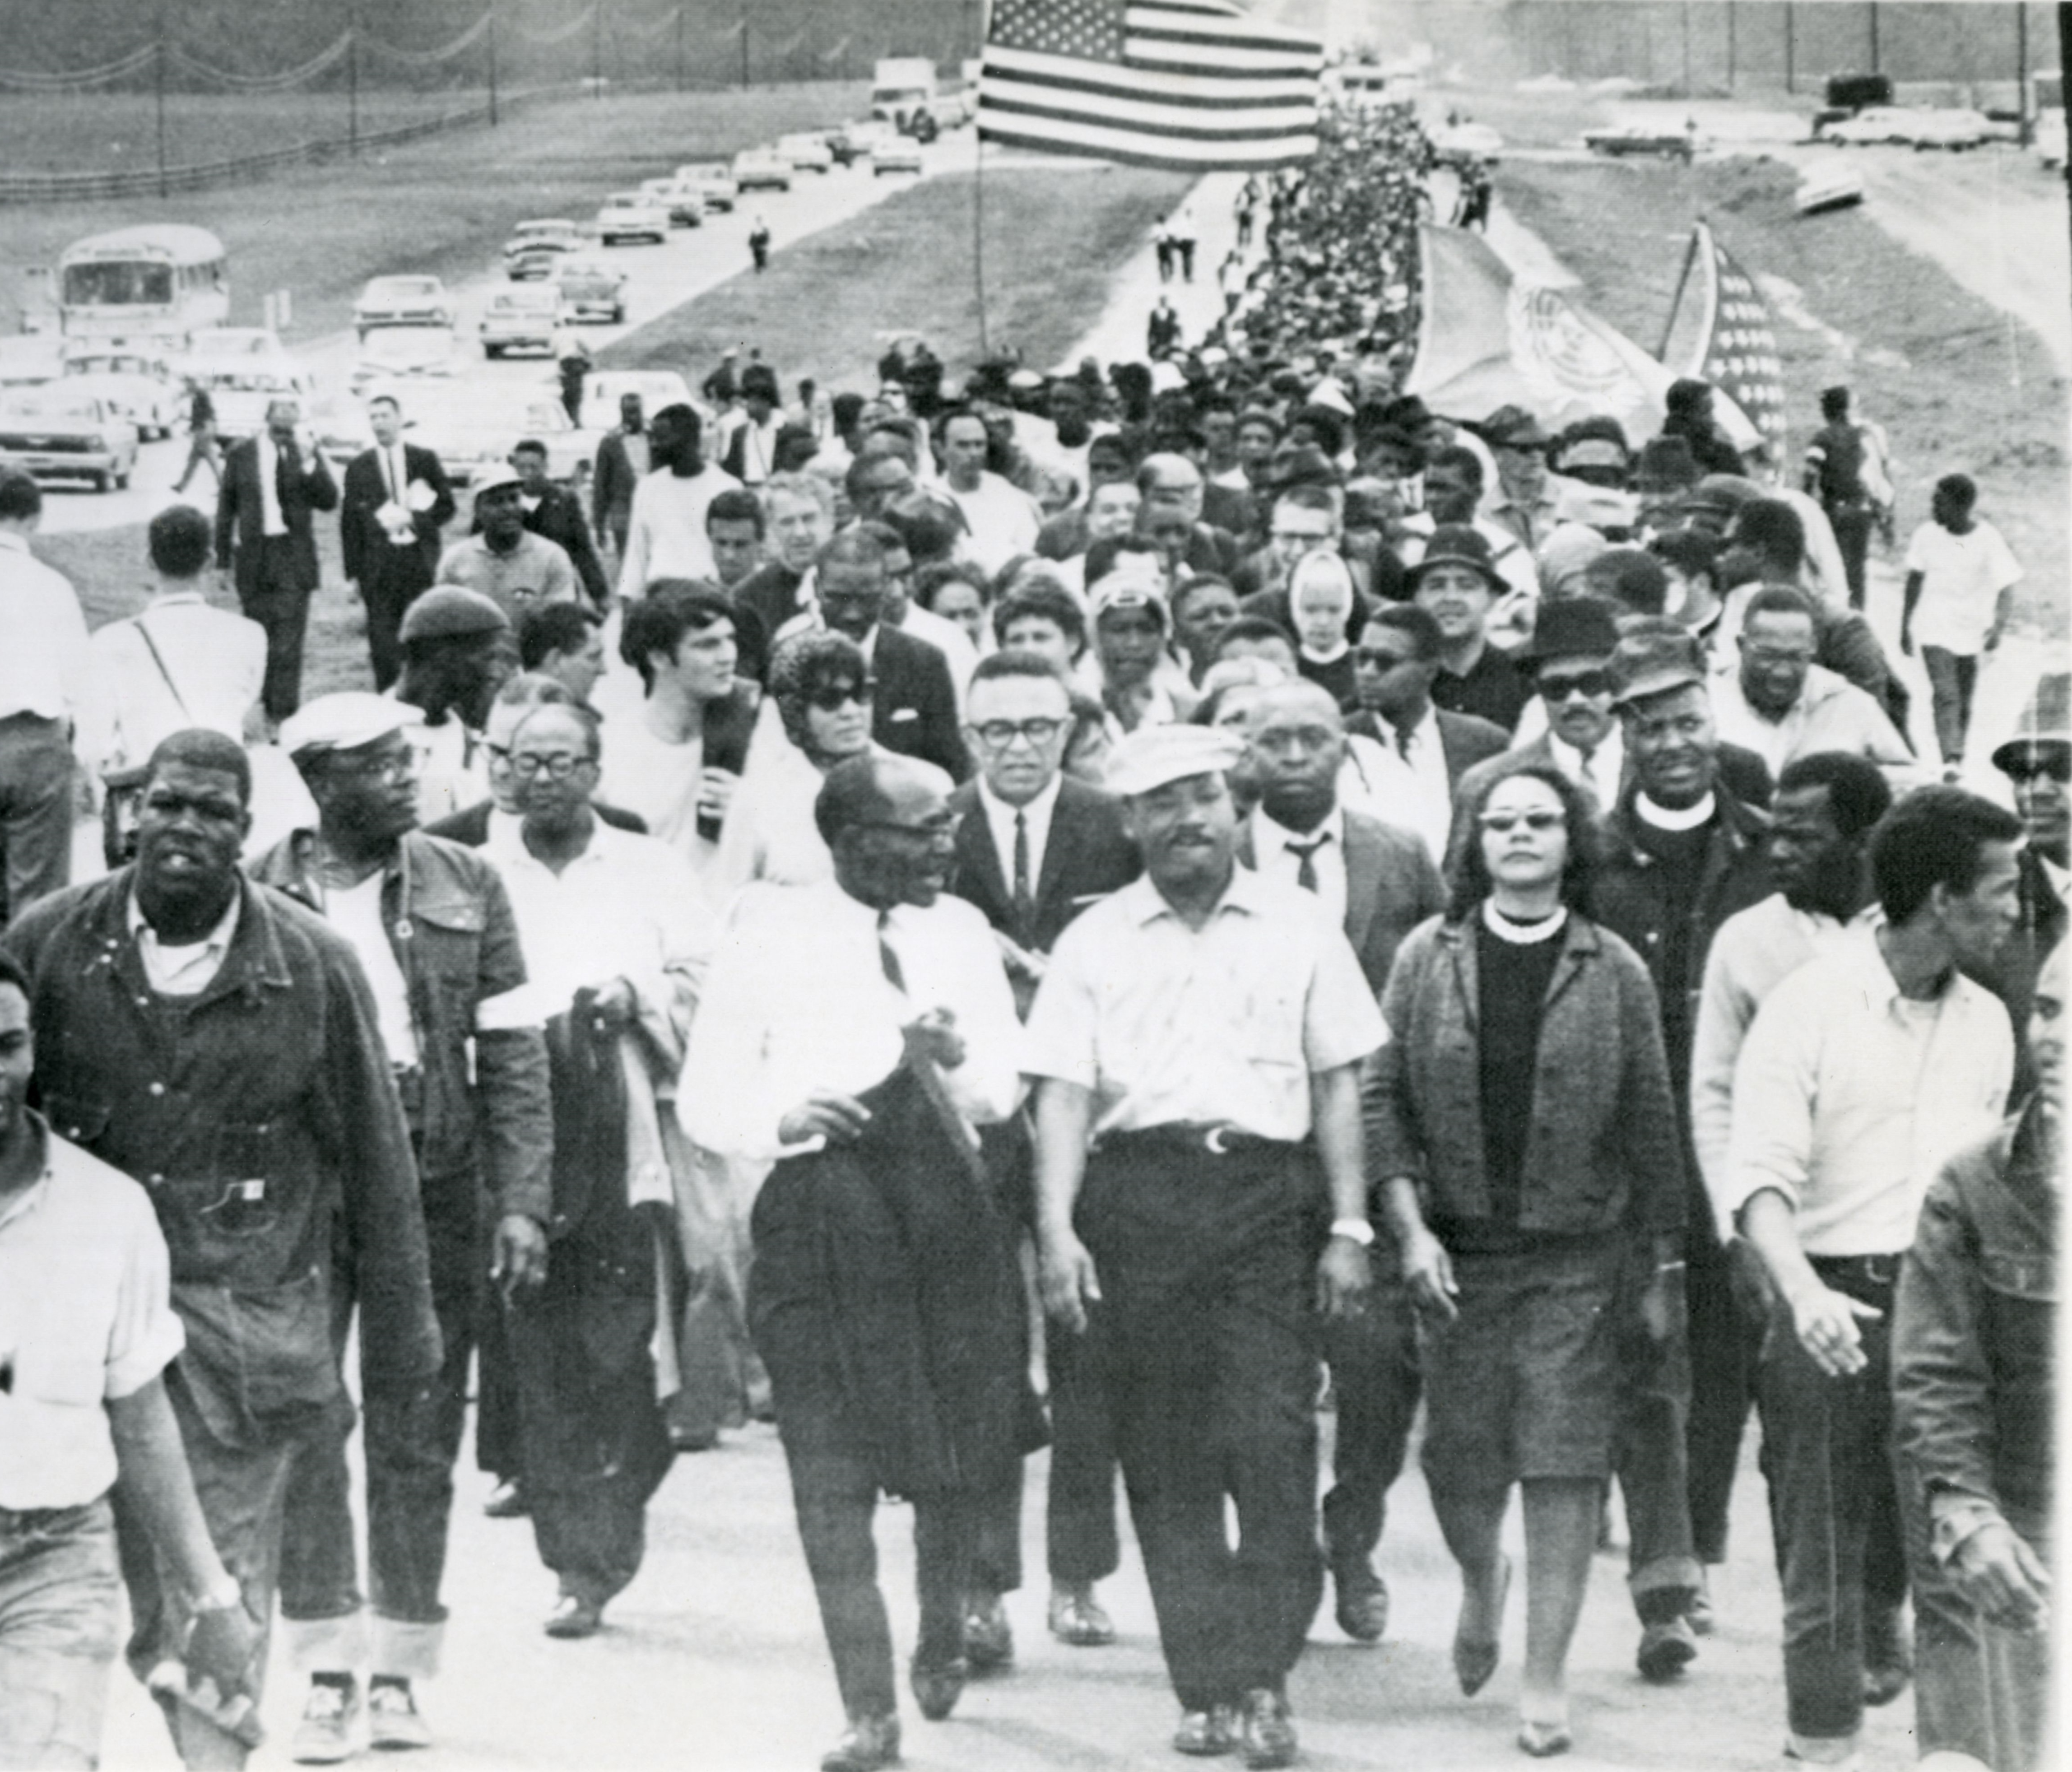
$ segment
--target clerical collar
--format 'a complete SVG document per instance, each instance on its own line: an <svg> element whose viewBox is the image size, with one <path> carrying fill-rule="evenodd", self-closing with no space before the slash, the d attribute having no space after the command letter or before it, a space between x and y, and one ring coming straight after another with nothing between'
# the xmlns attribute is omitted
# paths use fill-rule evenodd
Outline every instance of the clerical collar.
<svg viewBox="0 0 2072 1772"><path fill-rule="evenodd" d="M1677 809L1662 807L1643 792L1636 793L1634 804L1635 814L1646 824L1658 829L1675 832L1691 831L1708 824L1713 817L1716 808L1715 795L1709 790L1700 800L1689 808Z"/></svg>
<svg viewBox="0 0 2072 1772"><path fill-rule="evenodd" d="M1553 914L1528 923L1508 917L1497 908L1493 899L1485 898L1482 907L1483 923L1490 933L1514 945L1532 945L1548 941L1560 933L1565 925L1568 912L1566 905L1558 906Z"/></svg>

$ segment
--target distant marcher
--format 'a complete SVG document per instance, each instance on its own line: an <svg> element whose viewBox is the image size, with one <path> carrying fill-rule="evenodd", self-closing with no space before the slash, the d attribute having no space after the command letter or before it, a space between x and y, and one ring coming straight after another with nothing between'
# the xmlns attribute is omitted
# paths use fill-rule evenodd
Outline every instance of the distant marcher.
<svg viewBox="0 0 2072 1772"><path fill-rule="evenodd" d="M601 611L609 606L610 587L578 495L571 489L554 484L549 477L547 447L539 438L525 438L513 446L509 462L519 477L524 527L529 532L561 547L569 557L592 604Z"/></svg>
<svg viewBox="0 0 2072 1772"><path fill-rule="evenodd" d="M181 474L172 489L175 496L183 494L196 468L205 464L220 485L222 472L222 454L217 442L216 409L212 397L206 389L197 385L191 393L189 404L190 452Z"/></svg>
<svg viewBox="0 0 2072 1772"><path fill-rule="evenodd" d="M1992 654L2007 631L2012 611L2012 591L2024 574L1996 526L1974 514L1978 488L1968 476L1954 473L1938 481L1932 497L1930 520L1918 527L1907 545L1901 648L1910 656L1918 643L1930 684L1933 717L1947 779L1954 779L1963 762L1981 654Z"/></svg>
<svg viewBox="0 0 2072 1772"><path fill-rule="evenodd" d="M1818 500L1828 520L1844 561L1850 606L1861 610L1866 602L1865 569L1869 537L1877 520L1877 508L1866 481L1870 458L1861 429L1850 420L1850 392L1845 386L1825 389L1819 398L1824 424L1811 440L1806 451L1803 491Z"/></svg>
<svg viewBox="0 0 2072 1772"><path fill-rule="evenodd" d="M563 323L556 329L552 345L560 380L562 402L572 425L580 424L584 384L592 363L587 344L573 323Z"/></svg>
<svg viewBox="0 0 2072 1772"><path fill-rule="evenodd" d="M652 467L641 396L630 392L620 398L621 423L606 434L598 444L593 467L591 525L600 539L609 534L615 555L623 557L634 491Z"/></svg>
<svg viewBox="0 0 2072 1772"><path fill-rule="evenodd" d="M401 667L397 632L408 604L435 581L442 532L455 512L454 502L443 467L434 450L404 441L401 406L392 396L377 395L367 405L376 443L351 462L346 469L340 520L343 571L350 589L365 606L368 650L376 689L384 689L395 681ZM277 711L269 693L269 710L277 719L294 711L293 699ZM224 553L219 516L219 557Z"/></svg>
<svg viewBox="0 0 2072 1772"><path fill-rule="evenodd" d="M623 602L638 600L651 581L664 578L711 578L714 567L705 523L706 511L716 494L740 484L734 477L707 460L703 448L703 424L696 409L679 402L657 411L649 426L649 451L653 467L634 491L620 564L617 591Z"/></svg>
<svg viewBox="0 0 2072 1772"><path fill-rule="evenodd" d="M525 613L544 604L577 601L582 594L574 565L563 548L530 529L524 522L522 480L514 469L488 469L475 490L476 533L456 539L441 555L435 582L462 586L487 597L503 611L514 627Z"/></svg>
<svg viewBox="0 0 2072 1772"><path fill-rule="evenodd" d="M758 213L754 219L747 241L752 257L754 269L758 275L767 269L771 245L771 233L766 220Z"/></svg>

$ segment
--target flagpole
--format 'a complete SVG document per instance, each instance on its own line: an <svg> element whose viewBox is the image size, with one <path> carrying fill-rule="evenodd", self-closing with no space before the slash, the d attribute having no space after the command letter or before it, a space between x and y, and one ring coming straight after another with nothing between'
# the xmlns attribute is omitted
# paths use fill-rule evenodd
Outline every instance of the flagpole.
<svg viewBox="0 0 2072 1772"><path fill-rule="evenodd" d="M990 359L984 273L983 122L975 118L973 126L975 147L972 253L972 261L981 361ZM978 23L977 40L982 56L986 37L985 0L973 0L972 10Z"/></svg>
<svg viewBox="0 0 2072 1772"><path fill-rule="evenodd" d="M1696 261L1700 244L1700 231L1706 225L1701 218L1694 224L1664 328L1662 342L1655 354L1658 361L1666 361L1666 352L1673 335L1676 319L1692 270Z"/></svg>

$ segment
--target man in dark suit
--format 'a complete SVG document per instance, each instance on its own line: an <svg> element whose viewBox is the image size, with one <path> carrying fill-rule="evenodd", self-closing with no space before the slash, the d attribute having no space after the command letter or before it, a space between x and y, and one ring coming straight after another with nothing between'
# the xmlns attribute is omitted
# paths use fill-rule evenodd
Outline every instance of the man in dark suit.
<svg viewBox="0 0 2072 1772"><path fill-rule="evenodd" d="M368 402L368 416L376 442L347 466L341 518L341 539L345 576L365 607L369 651L376 687L384 690L396 680L402 666L397 634L406 606L434 582L440 553L442 530L455 512L454 501L442 465L432 450L403 442L401 406L393 396L378 395Z"/></svg>
<svg viewBox="0 0 2072 1772"><path fill-rule="evenodd" d="M231 573L240 606L266 633L267 654L261 698L265 713L278 722L298 709L309 602L320 578L311 513L337 508L339 494L328 467L301 426L298 402L285 398L269 403L265 432L233 446L225 461L216 518L215 554L219 569Z"/></svg>
<svg viewBox="0 0 2072 1772"><path fill-rule="evenodd" d="M1008 651L990 655L976 667L968 693L966 734L980 772L955 791L948 804L960 816L950 890L977 907L995 929L1019 1013L1026 1017L1051 945L1082 908L1138 877L1142 864L1112 797L1061 772L1072 723L1071 690L1054 664L1032 652ZM1113 1446L1105 1415L1077 1361L1077 1338L1058 1336L1047 1346L1053 1443L1046 1523L1050 1629L1063 1641L1083 1647L1112 1641L1113 1626L1095 1596L1095 1585L1118 1568ZM1018 1466L1013 1480L987 1499L964 1631L966 1656L979 1667L1001 1666L1012 1655L1012 1639L999 1595L1019 1587L1022 1486ZM980 1135L996 1186L1027 1204L1030 1153L1026 1129L1018 1118Z"/></svg>
<svg viewBox="0 0 2072 1772"><path fill-rule="evenodd" d="M561 546L568 555L593 605L602 613L609 607L610 586L579 499L573 491L554 484L549 478L547 449L543 439L527 437L516 443L509 459L520 482L524 528Z"/></svg>
<svg viewBox="0 0 2072 1772"><path fill-rule="evenodd" d="M1435 864L1445 855L1461 779L1475 765L1510 748L1507 731L1485 720L1436 708L1431 690L1441 668L1442 632L1433 615L1414 603L1385 603L1372 609L1355 649L1355 685L1362 709L1346 723L1348 733L1375 741L1384 750L1385 778L1375 784L1395 824L1422 838Z"/></svg>
<svg viewBox="0 0 2072 1772"><path fill-rule="evenodd" d="M623 559L634 490L652 467L640 395L629 393L620 398L621 426L601 439L594 463L591 521L597 535L610 534L616 557Z"/></svg>
<svg viewBox="0 0 2072 1772"><path fill-rule="evenodd" d="M1444 909L1446 897L1434 863L1417 836L1341 807L1337 787L1346 753L1344 721L1332 697L1316 685L1295 681L1265 692L1251 708L1247 722L1250 770L1261 797L1240 832L1238 858L1262 874L1312 892L1342 924L1371 987L1379 997L1398 948L1411 930ZM1323 1533L1339 1626L1357 1641L1375 1642L1386 1632L1389 1590L1371 1563L1384 1526L1386 1492L1401 1470L1421 1388L1414 1315L1392 1239L1381 1235L1370 1248L1372 1281L1363 1313L1330 1318L1324 1326L1324 1349L1338 1404L1333 1486L1322 1503Z"/></svg>
<svg viewBox="0 0 2072 1772"><path fill-rule="evenodd" d="M888 590L886 550L877 537L854 528L836 536L820 550L816 569L820 619L829 630L843 634L859 645L870 666L874 686L873 738L886 749L932 762L960 783L972 775L972 764L960 733L956 700L948 665L941 651L880 622Z"/></svg>

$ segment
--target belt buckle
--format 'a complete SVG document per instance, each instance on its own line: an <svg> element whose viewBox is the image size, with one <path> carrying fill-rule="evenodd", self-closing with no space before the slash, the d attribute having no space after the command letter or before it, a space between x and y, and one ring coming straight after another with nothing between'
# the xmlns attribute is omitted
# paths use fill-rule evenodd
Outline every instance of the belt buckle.
<svg viewBox="0 0 2072 1772"><path fill-rule="evenodd" d="M1896 1285L1900 1257L1895 1255L1882 1254L1863 1257L1864 1273L1873 1283L1881 1285Z"/></svg>

